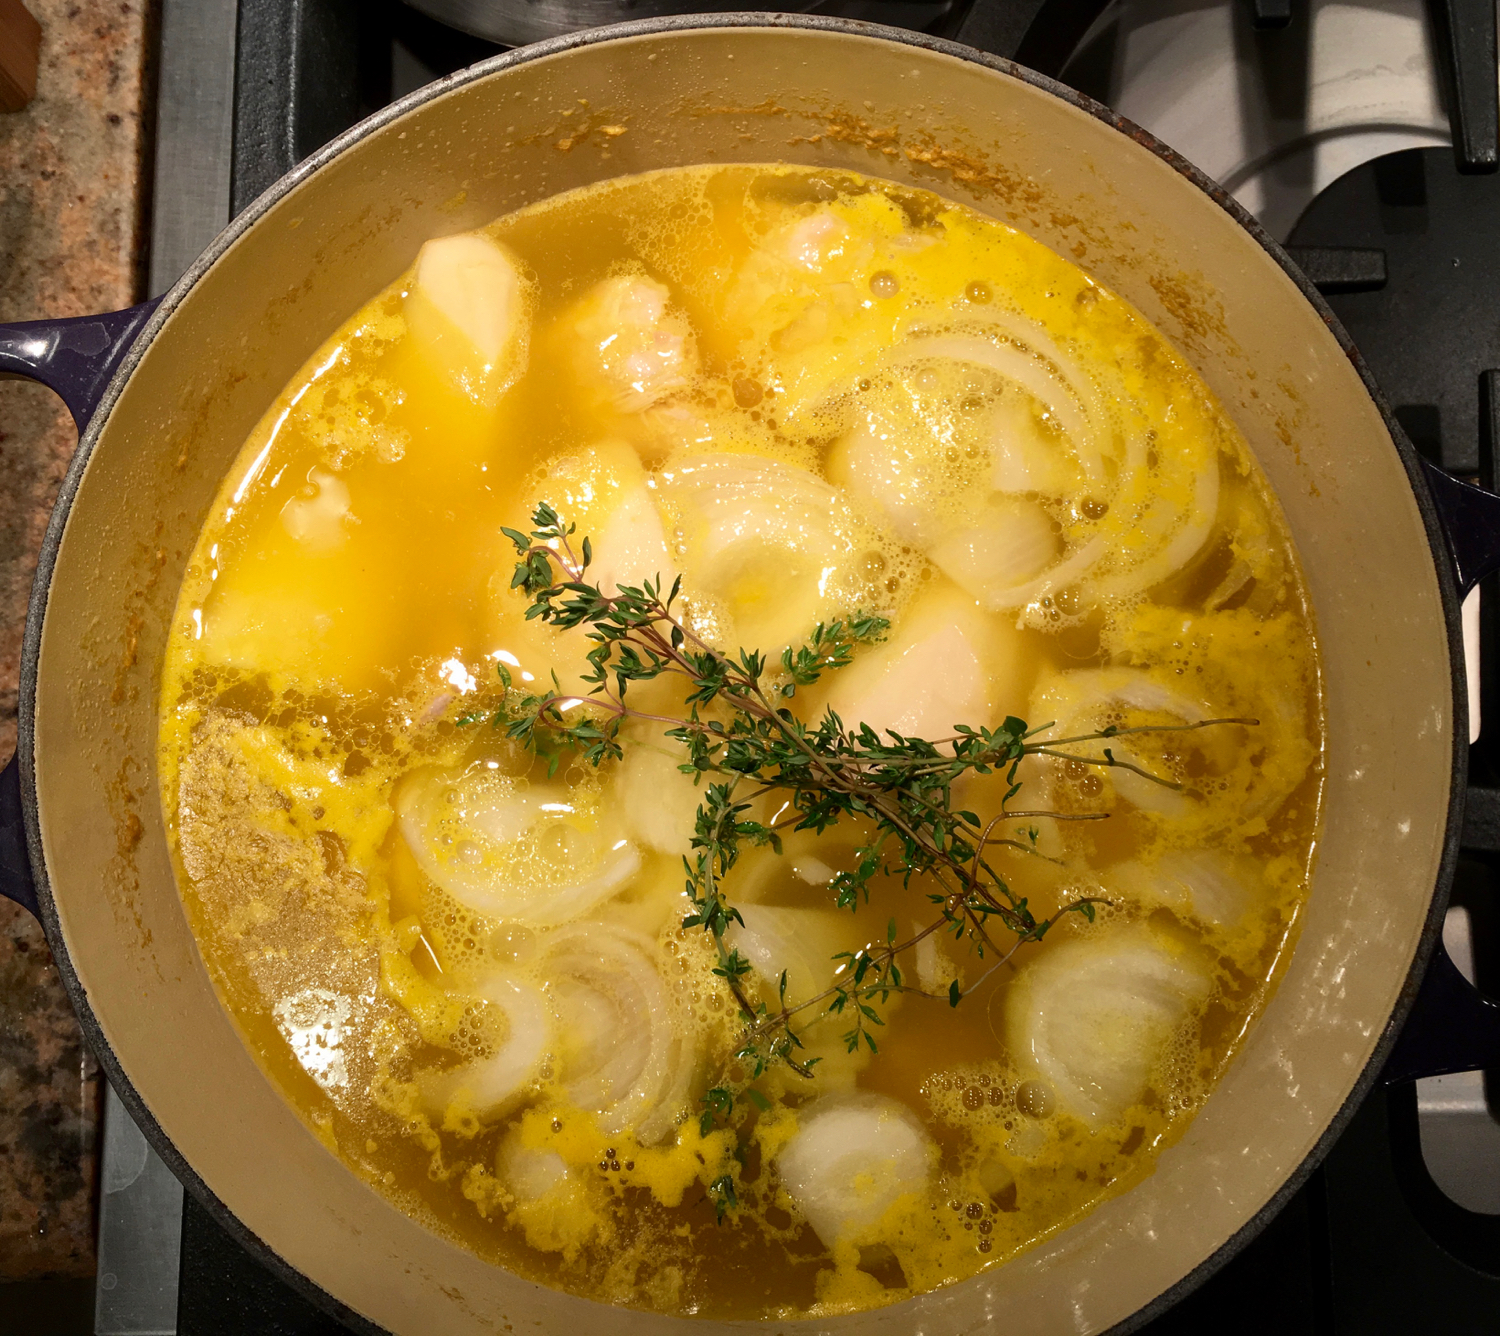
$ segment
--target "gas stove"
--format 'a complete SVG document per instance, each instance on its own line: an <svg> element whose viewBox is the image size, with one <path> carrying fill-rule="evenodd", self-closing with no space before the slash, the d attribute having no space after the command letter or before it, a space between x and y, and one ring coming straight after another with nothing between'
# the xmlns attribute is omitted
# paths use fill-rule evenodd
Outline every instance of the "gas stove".
<svg viewBox="0 0 1500 1336"><path fill-rule="evenodd" d="M1093 95L1153 132L1225 186L1295 256L1345 323L1416 448L1452 474L1493 487L1500 414L1500 194L1494 0L1113 0L822 0L792 7L917 27L1022 61ZM1493 1336L1500 1322L1500 1076L1475 1072L1375 1088L1323 1163L1262 1233L1180 1305L1139 1329L1154 1336L1277 1332L1292 1336L1383 1336L1417 1330ZM641 16L631 0L340 0L164 0L150 287L163 292L225 223L296 162L366 114L531 32L524 25ZM102 1334L333 1336L349 1330L249 1257L175 1182L111 1094L106 1114L96 1331ZM1444 937L1463 974L1493 996L1500 993L1500 723L1500 642L1500 585L1490 580L1465 606L1473 742L1465 847Z"/></svg>

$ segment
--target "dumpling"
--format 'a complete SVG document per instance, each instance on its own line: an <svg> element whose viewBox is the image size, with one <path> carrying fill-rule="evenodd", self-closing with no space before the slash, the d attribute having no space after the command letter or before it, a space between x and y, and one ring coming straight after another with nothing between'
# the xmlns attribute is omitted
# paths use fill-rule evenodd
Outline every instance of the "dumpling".
<svg viewBox="0 0 1500 1336"><path fill-rule="evenodd" d="M421 249L403 308L412 335L453 384L476 402L492 406L526 369L531 306L529 287L514 256L503 246L481 233L466 233L427 242Z"/></svg>
<svg viewBox="0 0 1500 1336"><path fill-rule="evenodd" d="M896 1099L869 1093L825 1095L798 1111L798 1129L775 1161L781 1184L827 1247L842 1241L879 1242L878 1225L889 1209L903 1197L925 1191L937 1152L913 1113Z"/></svg>
<svg viewBox="0 0 1500 1336"><path fill-rule="evenodd" d="M407 776L396 791L395 806L404 839L425 875L460 902L483 915L541 926L560 924L576 919L621 890L641 867L640 851L625 836L614 817L596 810L598 803L560 785L532 784L512 777L482 761L460 770L422 769Z"/></svg>
<svg viewBox="0 0 1500 1336"><path fill-rule="evenodd" d="M1131 924L1095 936L1048 943L1020 969L1005 998L1005 1035L1015 1059L1032 1076L1047 1082L1067 1111L1095 1130L1114 1122L1144 1095L1155 1068L1183 1027L1209 996L1213 979L1200 958L1187 949L1165 941L1141 924Z"/></svg>

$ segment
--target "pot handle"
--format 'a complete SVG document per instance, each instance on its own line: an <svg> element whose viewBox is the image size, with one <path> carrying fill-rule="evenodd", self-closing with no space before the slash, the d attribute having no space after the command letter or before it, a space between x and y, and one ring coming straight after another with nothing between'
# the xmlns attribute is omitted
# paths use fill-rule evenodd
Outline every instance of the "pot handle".
<svg viewBox="0 0 1500 1336"><path fill-rule="evenodd" d="M0 324L0 379L31 379L48 386L64 401L81 435L86 430L117 368L160 302L159 297L123 310L82 317ZM38 904L29 859L23 821L18 759L13 756L0 773L0 894L37 916Z"/></svg>
<svg viewBox="0 0 1500 1336"><path fill-rule="evenodd" d="M1383 1080L1387 1083L1500 1066L1500 1003L1485 996L1459 972L1439 937L1431 962L1417 990L1410 1014L1384 1068ZM1422 465L1444 535L1461 597L1468 594L1482 579L1500 570L1500 496L1458 480L1424 459Z"/></svg>
<svg viewBox="0 0 1500 1336"><path fill-rule="evenodd" d="M0 379L31 379L46 385L62 398L82 435L114 373L161 299L157 298L123 310L91 316L0 325Z"/></svg>
<svg viewBox="0 0 1500 1336"><path fill-rule="evenodd" d="M1440 939L1404 1026L1385 1065L1382 1078L1386 1085L1430 1076L1500 1067L1500 1003L1482 994L1457 968Z"/></svg>
<svg viewBox="0 0 1500 1336"><path fill-rule="evenodd" d="M1500 570L1500 495L1460 481L1423 458L1421 463L1446 541L1461 597L1468 594L1483 578Z"/></svg>
<svg viewBox="0 0 1500 1336"><path fill-rule="evenodd" d="M22 811L18 758L13 755L0 774L0 895L13 901L35 916L39 917L38 903L30 865Z"/></svg>

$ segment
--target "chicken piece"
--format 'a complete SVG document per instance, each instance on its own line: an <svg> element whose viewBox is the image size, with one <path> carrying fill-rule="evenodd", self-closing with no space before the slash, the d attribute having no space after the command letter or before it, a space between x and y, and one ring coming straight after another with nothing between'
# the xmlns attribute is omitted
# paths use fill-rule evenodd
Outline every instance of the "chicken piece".
<svg viewBox="0 0 1500 1336"><path fill-rule="evenodd" d="M409 581L392 546L378 541L373 526L361 523L367 491L316 465L308 473L308 485L282 501L284 490L251 499L250 539L242 545L225 545L217 552L214 580L201 612L201 648L208 663L280 675L304 688L369 689L380 681L378 665L389 663L396 628L405 616Z"/></svg>
<svg viewBox="0 0 1500 1336"><path fill-rule="evenodd" d="M302 494L289 500L280 511L281 525L291 537L312 551L328 551L340 546L348 539L348 525L354 518L351 513L349 488L341 478L321 467L314 466L307 475L307 485Z"/></svg>
<svg viewBox="0 0 1500 1336"><path fill-rule="evenodd" d="M578 340L577 371L586 388L594 390L618 411L640 413L687 386L697 369L696 343L685 316L670 309L671 292L658 281L642 275L623 275L604 280L587 295L574 317L573 330Z"/></svg>
<svg viewBox="0 0 1500 1336"><path fill-rule="evenodd" d="M833 210L824 207L780 227L767 236L763 247L776 257L804 270L818 274L829 264L844 258L850 250L852 239L850 228ZM872 249L866 240L859 248L862 254Z"/></svg>

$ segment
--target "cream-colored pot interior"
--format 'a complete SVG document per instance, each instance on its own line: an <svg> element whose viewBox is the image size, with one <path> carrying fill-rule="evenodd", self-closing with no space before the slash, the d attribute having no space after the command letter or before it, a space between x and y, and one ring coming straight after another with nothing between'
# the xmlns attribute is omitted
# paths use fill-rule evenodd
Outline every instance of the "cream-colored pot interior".
<svg viewBox="0 0 1500 1336"><path fill-rule="evenodd" d="M1259 1211L1306 1157L1366 1066L1408 973L1439 868L1453 753L1450 663L1439 585L1414 495L1376 407L1319 315L1252 236L1167 160L1039 86L901 34L710 20L510 57L351 137L222 243L213 263L169 302L170 313L107 414L66 524L45 613L35 694L34 769L47 871L67 952L103 1035L151 1115L204 1185L277 1254L359 1314L398 1333L662 1331L681 1322L600 1306L521 1281L419 1227L357 1180L294 1115L256 1065L212 989L181 910L160 817L153 758L159 660L182 569L220 478L277 390L342 319L410 263L424 238L469 228L540 197L613 175L703 161L791 161L853 168L935 190L1025 229L1131 300L1184 351L1234 414L1278 491L1307 567L1325 656L1330 714L1327 822L1307 921L1280 989L1231 1073L1150 1180L1009 1265L960 1285L862 1316L786 1326L829 1332L1006 1332L1010 1336L1101 1330L1129 1316L1197 1267Z"/></svg>

